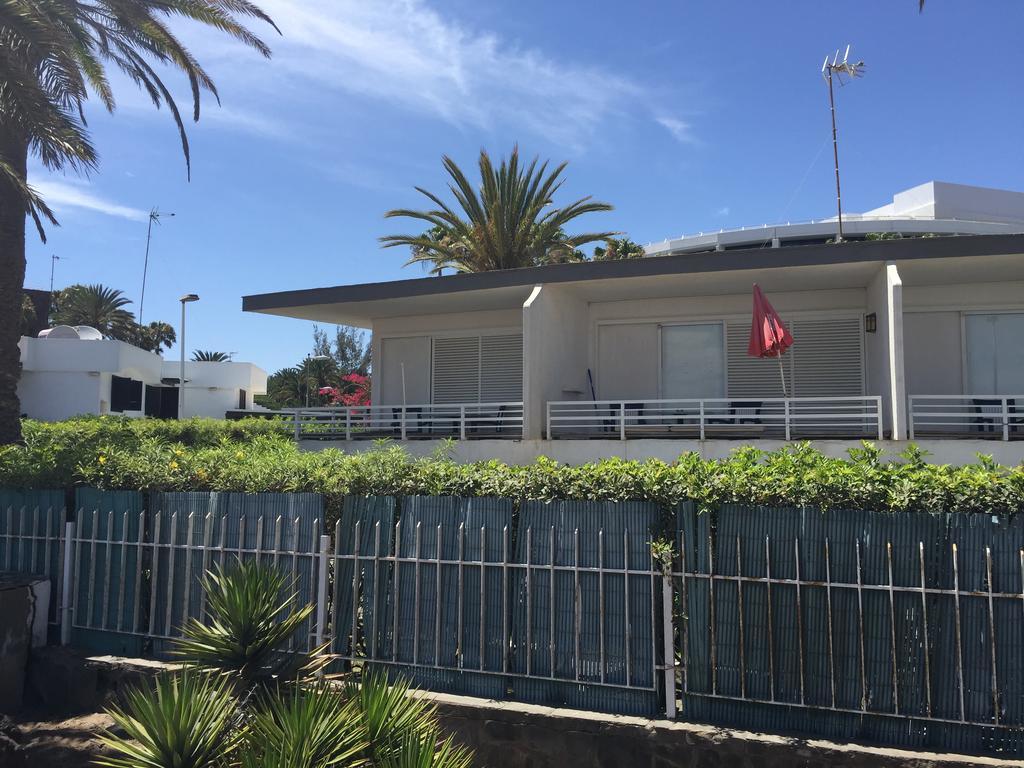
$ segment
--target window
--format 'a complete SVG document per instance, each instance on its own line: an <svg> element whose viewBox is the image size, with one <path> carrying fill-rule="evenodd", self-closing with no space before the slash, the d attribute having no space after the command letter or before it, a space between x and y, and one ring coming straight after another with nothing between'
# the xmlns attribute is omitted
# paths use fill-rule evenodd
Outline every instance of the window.
<svg viewBox="0 0 1024 768"><path fill-rule="evenodd" d="M522 387L523 351L521 334L448 337L433 338L432 381L433 403L516 402L522 400Z"/></svg>
<svg viewBox="0 0 1024 768"><path fill-rule="evenodd" d="M111 412L141 411L143 399L143 382L115 375L111 377L111 403L110 408Z"/></svg>
<svg viewBox="0 0 1024 768"><path fill-rule="evenodd" d="M724 327L722 323L709 323L705 324L669 325L661 326L661 397L665 399L720 398L725 397L725 366Z"/></svg>
<svg viewBox="0 0 1024 768"><path fill-rule="evenodd" d="M967 366L966 377L967 395L1019 395L1024 393L1024 313L994 313L990 314L970 314L965 317L966 358Z"/></svg>
<svg viewBox="0 0 1024 768"><path fill-rule="evenodd" d="M238 409L245 410L247 406L247 393L245 389L240 389L239 392L238 405Z"/></svg>

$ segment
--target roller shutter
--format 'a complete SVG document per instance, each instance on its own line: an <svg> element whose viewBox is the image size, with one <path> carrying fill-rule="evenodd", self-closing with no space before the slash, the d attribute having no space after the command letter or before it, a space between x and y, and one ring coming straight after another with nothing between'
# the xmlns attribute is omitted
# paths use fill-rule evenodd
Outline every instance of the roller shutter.
<svg viewBox="0 0 1024 768"><path fill-rule="evenodd" d="M788 395L798 397L839 397L864 395L864 373L863 334L860 316L839 318L815 319L796 319L789 324L795 343L782 358ZM727 334L728 393L730 398L782 397L782 390L778 360L754 358L747 355L750 324L738 321L728 323Z"/></svg>
<svg viewBox="0 0 1024 768"><path fill-rule="evenodd" d="M521 334L451 337L433 339L433 400L434 404L522 401L523 346Z"/></svg>

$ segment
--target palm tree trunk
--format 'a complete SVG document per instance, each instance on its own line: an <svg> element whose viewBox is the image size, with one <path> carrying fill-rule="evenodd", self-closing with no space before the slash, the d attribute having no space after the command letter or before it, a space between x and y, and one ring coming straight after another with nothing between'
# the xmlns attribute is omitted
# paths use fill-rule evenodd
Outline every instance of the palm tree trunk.
<svg viewBox="0 0 1024 768"><path fill-rule="evenodd" d="M17 386L21 368L18 344L20 337L22 300L26 265L25 254L25 234L26 214L24 202L17 189L0 177L0 445L21 442L20 406L17 394ZM21 134L0 123L0 155L23 179L27 177L28 143Z"/></svg>

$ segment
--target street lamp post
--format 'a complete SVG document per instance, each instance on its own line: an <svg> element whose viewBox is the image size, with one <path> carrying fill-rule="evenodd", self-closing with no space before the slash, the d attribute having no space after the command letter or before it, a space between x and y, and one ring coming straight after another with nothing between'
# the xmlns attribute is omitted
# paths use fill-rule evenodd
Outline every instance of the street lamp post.
<svg viewBox="0 0 1024 768"><path fill-rule="evenodd" d="M181 321L179 338L180 352L180 364L178 410L178 419L184 418L185 395L185 316L186 304L200 300L197 294L188 294L180 297L181 307Z"/></svg>
<svg viewBox="0 0 1024 768"><path fill-rule="evenodd" d="M324 360L329 360L330 356L321 354L319 355L308 355L305 359L306 378L305 395L305 407L309 408L310 373L310 369L309 362L315 360L321 361Z"/></svg>

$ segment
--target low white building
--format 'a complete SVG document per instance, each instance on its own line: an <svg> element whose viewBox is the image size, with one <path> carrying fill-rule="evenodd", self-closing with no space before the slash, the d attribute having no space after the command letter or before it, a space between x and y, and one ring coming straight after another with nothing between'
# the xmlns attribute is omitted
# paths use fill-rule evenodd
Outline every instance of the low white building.
<svg viewBox="0 0 1024 768"><path fill-rule="evenodd" d="M127 416L178 417L180 362L171 361L122 341L98 338L50 337L22 337L19 344L22 368L18 391L23 416L44 421L56 421L79 415L123 414ZM254 364L242 362L206 362L186 361L184 417L224 418L227 411L252 410L253 395L266 394L267 373Z"/></svg>
<svg viewBox="0 0 1024 768"><path fill-rule="evenodd" d="M671 458L691 449L707 456L723 456L738 444L771 449L789 440L810 439L830 453L843 453L862 439L878 441L891 453L915 439L941 461L973 461L978 451L1016 465L1024 455L1024 194L932 182L896 195L893 204L843 221L847 242L834 243L835 221L700 234L647 247L647 258L569 264L247 296L243 309L373 329L373 407L309 414L310 429L296 423L298 437L343 440L349 451L368 438L418 439L417 450L429 451L437 438L455 437L457 457L528 460L540 454L573 462L606 455ZM753 287L759 283L794 334L795 344L781 361L747 356Z"/></svg>

